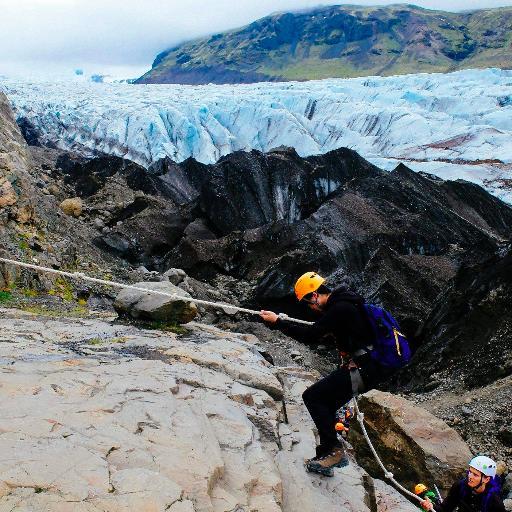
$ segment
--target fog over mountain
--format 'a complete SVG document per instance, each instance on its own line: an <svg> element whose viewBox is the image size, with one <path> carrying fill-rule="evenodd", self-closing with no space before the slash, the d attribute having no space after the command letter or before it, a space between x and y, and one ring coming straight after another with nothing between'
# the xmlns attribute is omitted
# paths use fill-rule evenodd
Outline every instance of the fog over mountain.
<svg viewBox="0 0 512 512"><path fill-rule="evenodd" d="M108 2L77 0L70 2L62 0L26 0L14 3L9 0L1 0L2 26L0 33L0 74L30 74L35 72L56 73L72 72L76 68L83 68L88 74L111 72L133 77L139 76L150 67L154 56L161 51L187 40L244 25L273 12L337 4L341 2L309 0L281 0L277 2L269 0L247 0L237 3L235 8L230 0L209 0L207 10L202 2L150 0L143 2L113 0ZM450 10L463 10L468 8L468 2L457 0L443 2L439 0L417 0L416 5L427 8ZM472 9L511 5L510 0L476 0L471 2ZM380 0L350 2L356 4L386 5L391 2Z"/></svg>

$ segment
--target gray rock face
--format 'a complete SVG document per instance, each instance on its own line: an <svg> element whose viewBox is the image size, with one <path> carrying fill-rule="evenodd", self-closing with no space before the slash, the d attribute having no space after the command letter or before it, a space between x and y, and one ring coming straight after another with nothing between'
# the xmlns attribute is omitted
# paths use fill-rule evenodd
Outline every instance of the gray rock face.
<svg viewBox="0 0 512 512"><path fill-rule="evenodd" d="M117 296L113 306L120 315L127 315L139 319L181 323L181 324L189 322L194 319L197 313L197 306L191 301L177 300L166 296L128 289L123 289ZM167 281L159 282L144 282L134 283L138 287L153 290L177 296L190 298L190 294Z"/></svg>
<svg viewBox="0 0 512 512"><path fill-rule="evenodd" d="M0 459L0 510L62 512L239 512L315 512L319 510L343 512L386 512L383 503L396 503L394 511L413 512L385 483L372 480L353 460L350 466L336 471L332 479L304 472L303 458L314 453L314 429L300 395L318 376L295 367L274 369L253 347L254 337L221 331L209 326L192 323L187 336L143 330L97 319L47 318L4 308L0 312L0 362L4 368L0 390L0 448L3 455Z"/></svg>
<svg viewBox="0 0 512 512"><path fill-rule="evenodd" d="M444 422L426 411L415 406L410 402L397 396L376 390L372 390L361 397L359 405L363 413L367 431L377 451L383 460L387 461L387 467L404 486L410 489L419 482L434 482L447 492L451 486L464 472L472 455L467 445L456 431L447 426ZM382 471L376 462L368 447L357 422L353 422L354 426L351 430L350 439L355 448L358 460L362 466L375 476L382 476Z"/></svg>
<svg viewBox="0 0 512 512"><path fill-rule="evenodd" d="M16 173L27 169L29 161L29 157L26 143L21 134L17 125L9 103L4 93L0 93L0 118L1 122L0 137L0 171L3 173Z"/></svg>

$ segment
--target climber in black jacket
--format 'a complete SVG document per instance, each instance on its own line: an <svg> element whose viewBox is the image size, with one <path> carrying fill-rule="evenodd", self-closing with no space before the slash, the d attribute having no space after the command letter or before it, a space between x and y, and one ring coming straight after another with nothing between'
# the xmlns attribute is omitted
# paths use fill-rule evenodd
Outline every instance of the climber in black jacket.
<svg viewBox="0 0 512 512"><path fill-rule="evenodd" d="M502 500L500 496L500 487L497 480L496 473L497 465L493 460L486 456L479 455L475 457L470 461L468 471L466 477L462 480L455 482L452 486L447 496L443 502L435 506L436 512L453 512L456 510L460 512L505 512L505 508ZM425 510L429 511L433 509L433 505L428 499L420 504Z"/></svg>
<svg viewBox="0 0 512 512"><path fill-rule="evenodd" d="M355 393L370 389L390 375L390 370L380 365L371 358L368 349L372 342L374 336L364 310L364 299L359 295L344 288L340 288L332 291L324 285L325 279L313 272L308 272L299 278L295 286L295 292L298 300L307 303L310 308L323 315L312 325L301 325L280 319L274 312L264 310L259 313L262 318L284 333L304 343L317 343L328 334L333 338L340 356L340 363L337 369L308 388L303 394L304 402L317 428L320 442L316 450L316 456L306 461L321 470L339 465L344 452L338 441L335 429L336 411L350 400Z"/></svg>

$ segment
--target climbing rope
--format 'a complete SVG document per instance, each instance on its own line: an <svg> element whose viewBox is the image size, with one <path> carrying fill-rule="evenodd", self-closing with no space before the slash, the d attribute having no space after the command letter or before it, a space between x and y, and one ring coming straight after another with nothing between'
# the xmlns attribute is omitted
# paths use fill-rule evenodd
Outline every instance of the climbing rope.
<svg viewBox="0 0 512 512"><path fill-rule="evenodd" d="M395 480L393 473L388 471L381 460L374 447L370 439L365 427L364 422L364 414L360 411L358 405L357 398L355 395L353 398L354 406L354 410L355 414L367 443L377 462L384 474L385 478L389 480L392 484L406 495L422 503L423 499L417 495L411 492ZM435 512L434 507L431 511Z"/></svg>
<svg viewBox="0 0 512 512"><path fill-rule="evenodd" d="M80 272L67 272L32 264L17 261L12 259L0 258L0 262L41 272L53 274L70 278L76 280L80 280L113 287L116 288L127 289L164 296L176 300L181 300L187 302L192 302L202 305L212 307L221 308L227 313L231 313L241 312L259 316L260 312L258 311L229 304L192 298L157 290L106 280L94 278ZM284 313L279 313L278 317L283 320L312 326L312 322L310 322L290 317Z"/></svg>
<svg viewBox="0 0 512 512"><path fill-rule="evenodd" d="M159 295L168 297L174 300L181 300L187 302L192 302L206 306L221 308L227 312L242 312L259 316L260 312L258 311L229 304L222 303L191 298L165 292L117 282L90 277L83 273L79 272L67 272L0 257L0 262L20 267L70 278L123 289L129 289L146 293ZM408 490L395 480L393 474L387 470L377 453L369 437L364 424L364 414L360 412L357 401L357 397L353 396L354 410L364 436L369 447L387 479L406 495L420 502L424 500ZM281 312L278 317L285 320L301 324L312 325L312 322L308 322L303 320L293 318Z"/></svg>

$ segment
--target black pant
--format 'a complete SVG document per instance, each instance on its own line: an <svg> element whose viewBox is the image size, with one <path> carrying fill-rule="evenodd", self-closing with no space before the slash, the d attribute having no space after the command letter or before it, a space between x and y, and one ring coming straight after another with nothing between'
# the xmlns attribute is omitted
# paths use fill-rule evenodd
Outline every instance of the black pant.
<svg viewBox="0 0 512 512"><path fill-rule="evenodd" d="M349 369L345 367L340 367L305 390L302 396L305 404L317 428L320 440L320 445L317 449L317 455L320 456L329 453L338 442L335 429L336 411L351 400L353 396L352 389L352 383ZM387 378L392 372L376 364L372 360L365 358L365 361L358 362L366 391L373 388L377 383Z"/></svg>

